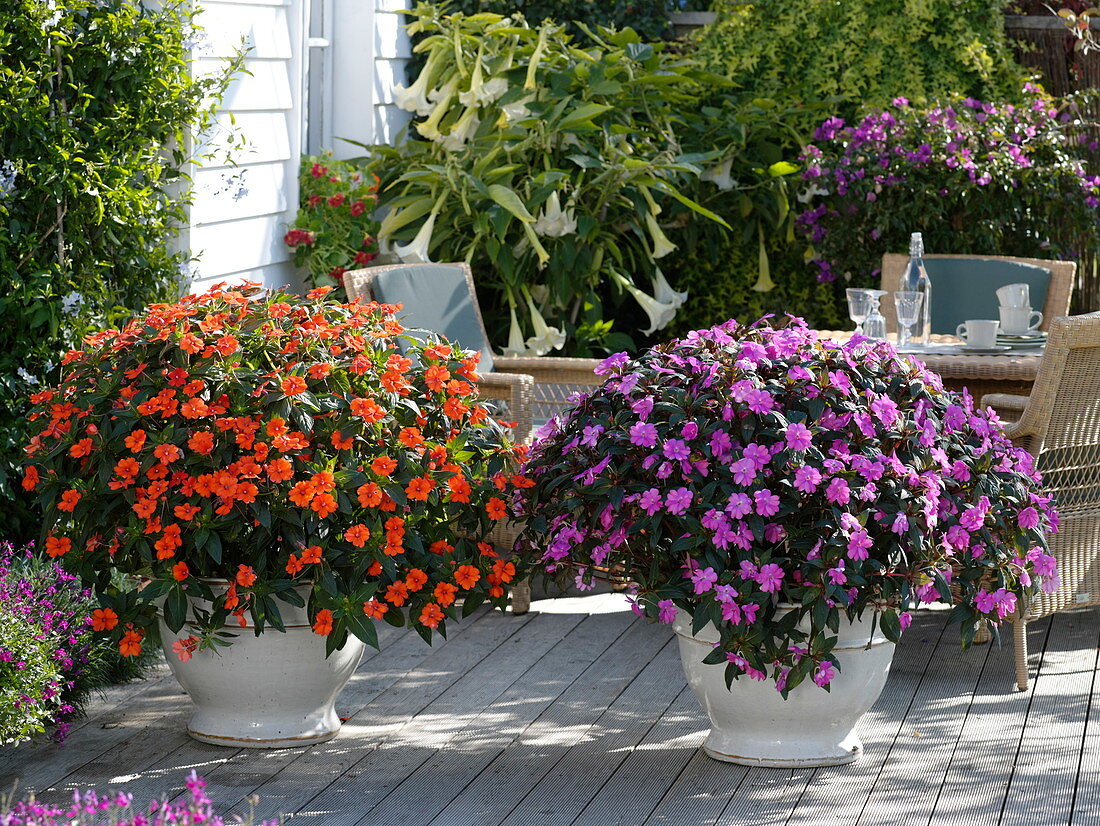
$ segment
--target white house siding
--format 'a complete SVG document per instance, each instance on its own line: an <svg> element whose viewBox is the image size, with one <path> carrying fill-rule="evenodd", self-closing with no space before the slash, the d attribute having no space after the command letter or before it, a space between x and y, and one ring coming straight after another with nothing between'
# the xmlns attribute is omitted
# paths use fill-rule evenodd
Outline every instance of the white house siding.
<svg viewBox="0 0 1100 826"><path fill-rule="evenodd" d="M408 8L407 0L330 0L332 12L331 41L331 110L326 118L329 134L325 136L324 147L332 149L339 159L363 155L362 148L341 139L346 138L363 143L392 143L409 116L393 104L395 84L406 84L405 67L411 54L409 38L404 28L404 17L396 12Z"/></svg>
<svg viewBox="0 0 1100 826"><path fill-rule="evenodd" d="M225 146L230 133L239 136L245 143L232 152L232 163L212 160L193 170L194 190L189 222L180 241L196 257L191 288L197 292L219 281L257 280L269 286L302 284L281 237L296 214L298 194L297 171L301 152L304 84L304 17L308 0L199 0L204 37L194 51L194 73L201 74L217 71L242 43L248 49L244 72L233 80L222 101L217 125L200 150Z"/></svg>

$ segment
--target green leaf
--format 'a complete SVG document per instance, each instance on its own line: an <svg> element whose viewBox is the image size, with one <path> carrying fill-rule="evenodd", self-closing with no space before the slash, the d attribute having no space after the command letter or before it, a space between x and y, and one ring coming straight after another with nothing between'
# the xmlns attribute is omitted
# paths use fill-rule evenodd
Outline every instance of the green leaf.
<svg viewBox="0 0 1100 826"><path fill-rule="evenodd" d="M168 592L164 607L164 620L169 629L178 633L185 624L188 605L187 598L181 586L177 585Z"/></svg>
<svg viewBox="0 0 1100 826"><path fill-rule="evenodd" d="M590 121L594 118L614 108L608 104L590 103L586 103L568 112L558 124L557 127L560 130L565 130Z"/></svg>
<svg viewBox="0 0 1100 826"><path fill-rule="evenodd" d="M377 630L373 621L360 611L355 610L354 606L345 613L344 618L351 632L364 643L376 649L379 648Z"/></svg>
<svg viewBox="0 0 1100 826"><path fill-rule="evenodd" d="M532 223L536 220L529 212L519 196L510 188L497 184L492 184L488 188L491 199L524 223Z"/></svg>
<svg viewBox="0 0 1100 826"><path fill-rule="evenodd" d="M768 168L768 174L772 177L778 177L792 174L799 171L799 167L787 161L781 161L771 164Z"/></svg>

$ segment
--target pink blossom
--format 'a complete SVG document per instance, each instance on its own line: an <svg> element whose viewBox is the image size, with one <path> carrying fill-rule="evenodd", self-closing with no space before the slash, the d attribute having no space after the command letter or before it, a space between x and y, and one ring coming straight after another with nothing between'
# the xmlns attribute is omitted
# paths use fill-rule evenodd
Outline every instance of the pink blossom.
<svg viewBox="0 0 1100 826"><path fill-rule="evenodd" d="M658 620L663 623L668 624L673 622L676 616L676 607L674 603L671 599L665 599L658 602Z"/></svg>
<svg viewBox="0 0 1100 826"><path fill-rule="evenodd" d="M780 503L779 497L767 489L755 491L754 496L756 513L761 516L768 517L775 515L779 511Z"/></svg>
<svg viewBox="0 0 1100 826"><path fill-rule="evenodd" d="M828 501L835 504L847 504L850 500L850 490L848 484L844 479L838 477L831 480L826 489L825 499Z"/></svg>
<svg viewBox="0 0 1100 826"><path fill-rule="evenodd" d="M828 661L824 661L818 667L814 673L813 678L814 683L820 687L825 687L836 677L836 670L832 663Z"/></svg>
<svg viewBox="0 0 1100 826"><path fill-rule="evenodd" d="M638 504L645 511L647 515L652 515L662 507L663 501L660 491L656 488L651 488L643 493L640 498Z"/></svg>
<svg viewBox="0 0 1100 826"><path fill-rule="evenodd" d="M688 459L690 455L690 451L685 442L677 439L670 439L665 444L663 448L663 455L669 459L676 461L683 461Z"/></svg>
<svg viewBox="0 0 1100 826"><path fill-rule="evenodd" d="M873 546L873 542L868 532L862 528L855 531L849 539L847 545L847 555L854 560L866 560L869 556L869 549Z"/></svg>
<svg viewBox="0 0 1100 826"><path fill-rule="evenodd" d="M755 579L761 590L767 593L777 593L780 589L785 574L781 567L777 564L773 563L769 563L760 567L756 575Z"/></svg>
<svg viewBox="0 0 1100 826"><path fill-rule="evenodd" d="M1039 524L1039 516L1037 510L1030 506L1020 511L1017 521L1020 526L1025 529L1035 529Z"/></svg>
<svg viewBox="0 0 1100 826"><path fill-rule="evenodd" d="M666 507L669 513L675 515L679 515L685 512L693 499L694 494L688 487L681 487L668 492L666 499Z"/></svg>
<svg viewBox="0 0 1100 826"><path fill-rule="evenodd" d="M902 612L899 616L899 624L902 631L908 630L912 622L912 616L910 612Z"/></svg>
<svg viewBox="0 0 1100 826"><path fill-rule="evenodd" d="M814 492L822 479L822 475L816 468L809 466L803 466L796 470L793 484L796 489L804 493L810 493Z"/></svg>
<svg viewBox="0 0 1100 826"><path fill-rule="evenodd" d="M710 591L717 581L718 575L712 567L708 567L704 569L697 569L692 572L690 578L694 586L694 593L697 595Z"/></svg>
<svg viewBox="0 0 1100 826"><path fill-rule="evenodd" d="M748 495L742 492L735 492L729 496L727 505L725 509L728 514L735 519L739 519L749 514L753 510L752 501Z"/></svg>
<svg viewBox="0 0 1100 826"><path fill-rule="evenodd" d="M812 445L812 434L809 428L805 425L799 422L795 422L790 424L785 428L784 432L786 444L789 449L793 451L804 452Z"/></svg>
<svg viewBox="0 0 1100 826"><path fill-rule="evenodd" d="M653 447L657 444L658 433L655 425L647 422L639 422L631 426L629 433L630 442L636 446L645 447Z"/></svg>

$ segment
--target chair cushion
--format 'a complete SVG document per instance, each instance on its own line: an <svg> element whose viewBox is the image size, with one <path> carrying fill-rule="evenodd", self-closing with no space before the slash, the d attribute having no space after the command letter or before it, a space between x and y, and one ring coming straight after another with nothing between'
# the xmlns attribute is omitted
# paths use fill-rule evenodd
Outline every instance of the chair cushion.
<svg viewBox="0 0 1100 826"><path fill-rule="evenodd" d="M932 288L931 320L933 333L954 335L958 325L969 319L999 319L998 300L995 292L999 287L1012 283L1028 283L1032 308L1042 311L1045 303L1051 275L1050 269L1025 263L977 258L924 258Z"/></svg>
<svg viewBox="0 0 1100 826"><path fill-rule="evenodd" d="M373 281L372 292L376 301L404 305L398 316L407 327L430 331L443 335L451 342L470 350L478 350L482 353L478 371L485 373L493 370L493 355L488 343L484 338L468 283L462 266L441 263L411 265L379 273Z"/></svg>

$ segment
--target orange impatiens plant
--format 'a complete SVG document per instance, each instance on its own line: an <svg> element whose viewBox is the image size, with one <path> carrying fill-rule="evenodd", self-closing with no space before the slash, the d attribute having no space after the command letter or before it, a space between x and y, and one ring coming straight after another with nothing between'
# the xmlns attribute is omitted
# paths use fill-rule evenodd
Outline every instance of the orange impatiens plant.
<svg viewBox="0 0 1100 826"><path fill-rule="evenodd" d="M514 474L517 448L477 399L477 354L405 336L388 305L333 303L320 288L302 298L247 285L183 297L176 305L155 305L124 328L89 336L84 350L67 353L61 385L33 395L35 434L28 447L23 486L36 494L43 513L45 550L95 585L102 607L93 614L96 629L115 636L123 654L136 654L155 631L158 610L175 633L188 623L195 635L176 655L188 658L196 646L219 644L249 613L258 634L267 626L281 630L280 601L301 606L301 585L308 585L312 629L328 638L328 651L341 647L350 633L376 646L374 619L413 626L424 638L487 600L502 608L515 568L486 541L494 523L506 517L510 491L527 481ZM112 570L131 575L120 588Z"/></svg>

